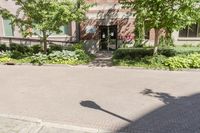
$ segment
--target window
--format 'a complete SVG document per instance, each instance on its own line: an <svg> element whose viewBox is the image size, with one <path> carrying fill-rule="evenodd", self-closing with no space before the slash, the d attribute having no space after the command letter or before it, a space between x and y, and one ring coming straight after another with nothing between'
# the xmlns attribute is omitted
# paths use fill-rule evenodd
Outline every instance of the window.
<svg viewBox="0 0 200 133"><path fill-rule="evenodd" d="M13 30L13 26L11 24L11 20L7 19L3 19L4 33L5 36L14 36Z"/></svg>
<svg viewBox="0 0 200 133"><path fill-rule="evenodd" d="M190 26L188 26L185 28L179 31L179 37L185 37L189 38L200 37L200 25L198 24L194 24Z"/></svg>
<svg viewBox="0 0 200 133"><path fill-rule="evenodd" d="M54 33L50 35L52 36L60 36L70 34L70 26L72 25L69 24L67 25L61 26L60 28L61 32L57 34L58 33ZM43 34L41 32L37 30L32 30L37 34L41 34L39 35Z"/></svg>
<svg viewBox="0 0 200 133"><path fill-rule="evenodd" d="M54 33L51 35L65 35L70 34L70 26L72 25L69 24L67 25L65 25L60 27L61 33L58 34Z"/></svg>

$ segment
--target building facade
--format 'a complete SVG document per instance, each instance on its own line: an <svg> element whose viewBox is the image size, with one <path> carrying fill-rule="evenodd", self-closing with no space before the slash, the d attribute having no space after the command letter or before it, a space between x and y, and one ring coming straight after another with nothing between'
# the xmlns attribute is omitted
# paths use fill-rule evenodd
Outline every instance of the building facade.
<svg viewBox="0 0 200 133"><path fill-rule="evenodd" d="M65 26L61 27L62 34L57 35L56 33L49 38L51 39L63 41L68 41L73 42L81 40L85 42L87 49L92 52L95 52L99 50L114 50L118 48L125 42L129 42L134 40L134 34L133 32L135 28L134 25L134 18L131 14L131 10L123 9L118 2L118 0L86 0L86 2L96 5L89 9L89 10L86 14L87 19L79 24L72 22ZM175 31L173 34L173 38L176 44L200 44L200 29L199 25L192 25L191 27L187 27L180 31ZM23 36L21 36L17 27L12 27L9 20L4 19L0 16L0 37L14 37L19 38ZM0 0L0 6L8 9L15 14L17 7L14 3L15 2L4 0ZM149 43L152 43L154 39L154 33L152 29L148 34L147 39L148 37Z"/></svg>
<svg viewBox="0 0 200 133"><path fill-rule="evenodd" d="M53 40L65 41L72 42L77 42L77 24L74 22L70 22L72 23L67 24L64 26L60 27L60 28L62 32L59 34L54 34L50 36L50 39ZM4 19L4 18L0 16L0 37L6 37L21 38L22 36L19 31L18 27L12 27L10 24L10 20ZM9 0L0 0L0 7L6 8L14 14L16 13L17 9L17 7L13 1ZM32 38L37 38L37 36L33 36Z"/></svg>

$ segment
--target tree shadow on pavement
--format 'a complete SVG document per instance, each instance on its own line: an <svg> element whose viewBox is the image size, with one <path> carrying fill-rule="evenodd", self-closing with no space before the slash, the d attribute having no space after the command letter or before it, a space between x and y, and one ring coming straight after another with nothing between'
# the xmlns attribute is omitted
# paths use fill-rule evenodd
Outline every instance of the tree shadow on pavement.
<svg viewBox="0 0 200 133"><path fill-rule="evenodd" d="M172 102L177 100L177 97L172 96L169 94L168 93L154 92L150 89L146 89L142 91L141 94L148 96L154 97L157 98L163 102L163 103L168 104L172 103Z"/></svg>
<svg viewBox="0 0 200 133"><path fill-rule="evenodd" d="M146 89L140 93L147 96L148 96L157 98L165 103L165 105L152 111L138 119L125 126L120 128L116 132L138 133L200 133L200 94L195 94L190 96L184 97L175 97L170 95L170 94L158 92L154 92L150 89Z"/></svg>
<svg viewBox="0 0 200 133"><path fill-rule="evenodd" d="M104 109L93 101L88 101L90 100L86 101L81 101L80 104L81 106L93 109L102 111L109 114L121 119L130 123L132 122L132 121L119 115L109 111L105 109Z"/></svg>

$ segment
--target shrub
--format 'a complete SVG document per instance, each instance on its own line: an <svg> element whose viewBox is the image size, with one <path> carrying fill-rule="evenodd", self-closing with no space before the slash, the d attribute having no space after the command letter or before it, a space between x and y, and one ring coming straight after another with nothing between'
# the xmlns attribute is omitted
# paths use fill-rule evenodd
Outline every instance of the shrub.
<svg viewBox="0 0 200 133"><path fill-rule="evenodd" d="M152 56L153 54L153 48L137 48L127 49L121 48L119 49L114 52L113 59L126 59L130 60L138 58L143 58L147 56ZM170 48L161 48L158 50L158 54L163 55L168 57L173 56L175 56L176 55L174 49Z"/></svg>
<svg viewBox="0 0 200 133"><path fill-rule="evenodd" d="M70 51L64 50L65 51L60 52L62 51L55 51L52 53L48 55L48 63L53 64L78 64L75 62L78 62L78 59L76 53L74 51Z"/></svg>
<svg viewBox="0 0 200 133"><path fill-rule="evenodd" d="M13 51L17 51L23 54L25 54L32 53L31 48L27 46L21 44L17 44L14 43L10 44L10 50Z"/></svg>
<svg viewBox="0 0 200 133"><path fill-rule="evenodd" d="M36 44L38 45L33 45L30 47L33 54L37 54L43 51L42 49L42 45Z"/></svg>
<svg viewBox="0 0 200 133"><path fill-rule="evenodd" d="M52 53L48 55L48 58L51 60L66 60L70 58L77 58L76 55L77 54L73 51L69 51L65 50L65 51L60 52L62 51L55 51Z"/></svg>
<svg viewBox="0 0 200 133"><path fill-rule="evenodd" d="M24 54L20 52L15 50L16 51L12 51L10 54L10 57L14 59L21 59L26 56Z"/></svg>
<svg viewBox="0 0 200 133"><path fill-rule="evenodd" d="M154 56L148 56L142 59L142 62L146 62L144 63L151 65L155 65L159 64L160 65L164 63L167 58L166 56L161 55L158 55Z"/></svg>
<svg viewBox="0 0 200 133"><path fill-rule="evenodd" d="M7 46L4 44L0 44L0 51L6 51L7 50Z"/></svg>
<svg viewBox="0 0 200 133"><path fill-rule="evenodd" d="M7 57L0 57L0 63L4 63L12 61L11 60L11 58Z"/></svg>
<svg viewBox="0 0 200 133"><path fill-rule="evenodd" d="M168 59L164 62L164 65L170 67L168 68L172 70L186 68L190 68L190 65L189 60L188 60L185 58L178 56L174 57L172 57Z"/></svg>
<svg viewBox="0 0 200 133"><path fill-rule="evenodd" d="M47 62L48 56L44 54L40 53L37 54L32 56L31 59L31 63L41 65L45 64Z"/></svg>
<svg viewBox="0 0 200 133"><path fill-rule="evenodd" d="M86 54L84 50L78 49L76 50L75 51L75 52L77 56L78 59L84 61L89 62L90 60L90 56L87 54Z"/></svg>
<svg viewBox="0 0 200 133"><path fill-rule="evenodd" d="M50 47L49 48L48 52L51 53L53 51L62 51L63 50L63 46L62 45L52 44L48 46Z"/></svg>
<svg viewBox="0 0 200 133"><path fill-rule="evenodd" d="M10 48L8 49L12 51L17 50L17 45L19 44L12 43L11 45L10 43Z"/></svg>
<svg viewBox="0 0 200 133"><path fill-rule="evenodd" d="M164 65L169 67L172 70L187 68L200 68L200 54L196 53L192 54L186 55L181 55L173 57L172 57L168 59L164 62Z"/></svg>
<svg viewBox="0 0 200 133"><path fill-rule="evenodd" d="M35 55L31 57L31 63L36 64L37 64L41 65L45 63L54 64L70 64L74 65L79 64L83 64L88 63L89 59L90 61L90 56L88 55L82 50L70 51L65 50L61 51L54 51L48 55L42 54L40 53Z"/></svg>
<svg viewBox="0 0 200 133"><path fill-rule="evenodd" d="M73 44L69 46L66 46L65 45L64 50L72 51L79 50L84 50L84 44L82 43L75 43L77 44Z"/></svg>
<svg viewBox="0 0 200 133"><path fill-rule="evenodd" d="M188 55L194 53L200 53L200 47L186 47L179 46L172 48L175 50L176 54L176 55L180 55L180 54L184 55Z"/></svg>
<svg viewBox="0 0 200 133"><path fill-rule="evenodd" d="M166 56L167 57L171 57L177 55L176 51L173 47L171 48L165 47L167 48L159 48L158 53L160 55Z"/></svg>
<svg viewBox="0 0 200 133"><path fill-rule="evenodd" d="M121 48L117 50L114 52L113 58L116 59L123 59L127 60L125 59L129 60L137 58L141 58L146 56L150 56L153 55L153 50L150 48L139 48L129 49Z"/></svg>

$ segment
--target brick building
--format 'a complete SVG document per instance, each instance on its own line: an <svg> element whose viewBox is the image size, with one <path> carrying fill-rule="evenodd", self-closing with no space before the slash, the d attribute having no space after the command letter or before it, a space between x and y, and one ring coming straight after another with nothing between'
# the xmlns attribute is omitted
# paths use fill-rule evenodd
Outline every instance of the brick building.
<svg viewBox="0 0 200 133"><path fill-rule="evenodd" d="M113 50L117 49L121 45L124 40L129 41L134 38L133 30L135 29L134 24L134 18L131 14L129 10L125 9L122 9L121 5L118 2L118 0L86 0L86 2L91 3L96 3L96 5L89 9L90 10L86 13L87 19L83 22L79 24L72 22L65 26L61 27L62 33L58 35L54 34L49 38L51 39L67 41L77 41L81 40L84 41L89 51L94 52L100 50L109 50L107 49ZM185 44L190 43L188 44L200 43L199 25L192 25L191 28L187 27L183 30L179 31L175 31L173 34L173 38L176 44ZM17 26L13 29L11 25L9 25L9 20L6 20L0 17L0 37L22 37L18 31ZM0 6L7 8L14 13L17 8L14 3L15 2L4 0L0 0ZM152 42L154 37L154 32L151 30L148 36L149 42Z"/></svg>

